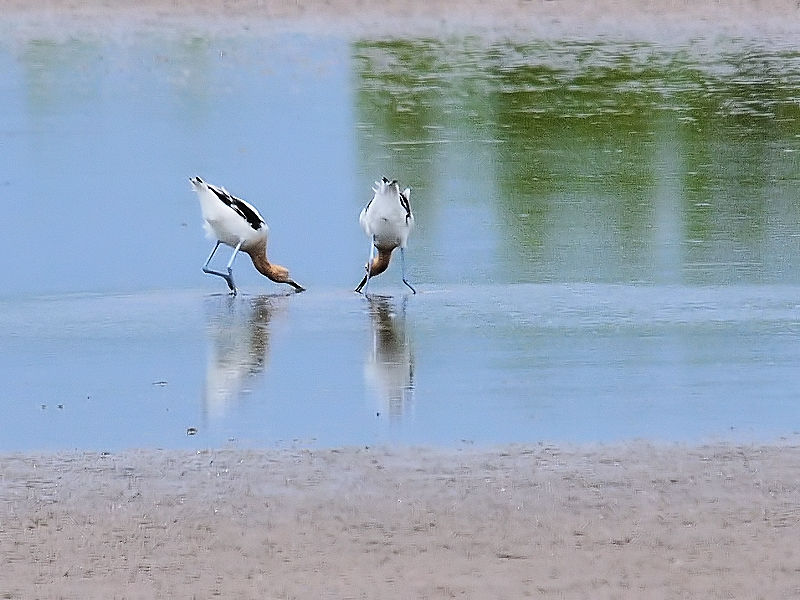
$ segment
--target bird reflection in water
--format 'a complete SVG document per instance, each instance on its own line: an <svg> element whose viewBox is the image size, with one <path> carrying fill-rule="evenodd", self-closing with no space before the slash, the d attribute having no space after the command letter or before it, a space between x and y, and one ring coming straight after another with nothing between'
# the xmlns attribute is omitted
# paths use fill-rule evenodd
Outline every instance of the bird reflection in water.
<svg viewBox="0 0 800 600"><path fill-rule="evenodd" d="M264 370L269 357L270 325L274 317L284 312L287 306L288 296L262 295L244 302L232 296L213 298L220 303L209 311L207 328L210 346L207 363L204 407L208 418L222 417L237 399L251 390L255 378Z"/></svg>
<svg viewBox="0 0 800 600"><path fill-rule="evenodd" d="M367 385L378 398L381 414L386 412L391 419L399 419L413 407L414 381L414 358L406 327L406 300L405 296L398 304L394 298L369 294L368 298L372 330L372 348L365 366L365 377Z"/></svg>

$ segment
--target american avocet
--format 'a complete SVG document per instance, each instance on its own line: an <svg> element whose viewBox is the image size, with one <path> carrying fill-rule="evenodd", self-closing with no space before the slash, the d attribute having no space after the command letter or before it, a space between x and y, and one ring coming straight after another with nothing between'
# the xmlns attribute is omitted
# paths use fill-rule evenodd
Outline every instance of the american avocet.
<svg viewBox="0 0 800 600"><path fill-rule="evenodd" d="M397 180L390 181L384 177L373 186L374 196L361 212L359 218L360 224L370 238L370 251L369 260L365 267L367 273L354 291L360 292L372 277L383 272L389 267L392 251L399 246L401 255L402 280L415 295L417 290L407 281L405 270L405 249L408 237L414 223L414 219L410 206L410 188L400 191ZM373 255L377 249L377 256Z"/></svg>
<svg viewBox="0 0 800 600"><path fill-rule="evenodd" d="M271 280L278 283L285 283L291 286L299 293L305 289L290 278L288 269L282 266L270 263L267 257L266 248L269 229L265 221L256 208L244 200L234 197L223 188L207 183L197 176L189 179L199 199L208 237L216 240L216 244L202 269L206 273L217 275L224 278L234 296L237 292L232 275L232 266L237 255L240 250L248 254L257 270ZM225 273L207 267L221 243L232 247L234 251L227 264Z"/></svg>

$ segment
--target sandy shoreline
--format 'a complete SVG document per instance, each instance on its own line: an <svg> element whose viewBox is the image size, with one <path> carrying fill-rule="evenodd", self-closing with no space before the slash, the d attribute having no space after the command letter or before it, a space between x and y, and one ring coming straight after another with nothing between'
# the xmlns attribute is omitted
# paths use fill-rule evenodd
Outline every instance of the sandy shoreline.
<svg viewBox="0 0 800 600"><path fill-rule="evenodd" d="M126 0L44 0L34 3L23 0L0 0L0 24L6 36L29 37L46 32L51 36L84 33L119 36L133 31L171 31L184 29L216 33L259 33L290 30L318 34L366 37L396 36L411 37L462 34L529 39L607 35L662 39L716 36L785 36L800 32L800 7L795 0L702 0L695 2L684 0L500 0L493 2L474 0L393 0L378 3L359 0L201 0L194 2L178 2L171 0L144 0L133 3Z"/></svg>
<svg viewBox="0 0 800 600"><path fill-rule="evenodd" d="M0 598L258 597L263 598L548 598L793 598L800 595L800 546L796 543L800 516L800 446L661 446L637 444L568 450L542 446L457 450L372 449L175 452L145 451L107 455L73 453L36 456L2 456L0 471L0 556L4 565Z"/></svg>

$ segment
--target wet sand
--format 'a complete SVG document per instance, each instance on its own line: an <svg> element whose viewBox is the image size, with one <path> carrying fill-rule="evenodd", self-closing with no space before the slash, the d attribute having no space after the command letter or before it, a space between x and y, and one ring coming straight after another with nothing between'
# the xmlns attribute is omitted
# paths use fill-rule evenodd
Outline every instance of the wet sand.
<svg viewBox="0 0 800 600"><path fill-rule="evenodd" d="M366 598L795 598L800 596L800 446L656 446L638 443L630 445L561 449L541 445L495 449L397 450L358 449L178 452L146 451L106 455L76 453L38 456L4 456L0 462L0 556L4 566L0 586L1 598L131 598L135 597Z"/></svg>
<svg viewBox="0 0 800 600"><path fill-rule="evenodd" d="M499 0L491 2L480 0L392 0L385 2L368 2L364 0L199 0L191 2L176 2L168 0L140 0L136 3L125 0L41 0L34 3L23 0L0 0L0 27L6 37L24 37L40 35L45 30L50 37L69 36L78 31L99 35L125 36L132 31L152 30L173 31L187 28L193 31L236 33L281 30L363 37L386 36L430 36L467 33L493 37L498 36L526 39L576 37L591 37L600 35L631 36L637 39L682 40L721 35L743 36L789 35L800 31L800 5L794 0L698 0Z"/></svg>

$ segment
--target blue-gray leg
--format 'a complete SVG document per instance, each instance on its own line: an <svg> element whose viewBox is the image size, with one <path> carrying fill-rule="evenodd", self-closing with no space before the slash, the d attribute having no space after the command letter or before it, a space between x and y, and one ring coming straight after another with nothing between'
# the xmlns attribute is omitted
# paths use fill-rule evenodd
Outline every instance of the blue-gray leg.
<svg viewBox="0 0 800 600"><path fill-rule="evenodd" d="M416 295L416 291L412 285L408 282L406 277L405 260L405 253L404 248L400 248L401 257L401 261L402 277L403 283L411 289L412 293Z"/></svg>
<svg viewBox="0 0 800 600"><path fill-rule="evenodd" d="M226 266L226 271L225 273L208 268L209 263L216 252L219 246L222 242L218 240L215 246L208 258L202 269L206 273L216 275L222 277L227 283L232 295L236 295L237 291L232 276L232 267L235 259L243 243L241 240L234 249L233 253Z"/></svg>
<svg viewBox="0 0 800 600"><path fill-rule="evenodd" d="M221 241L217 241L208 258L203 267L203 271L208 273L207 269L208 265L212 259L218 248L221 243Z"/></svg>

